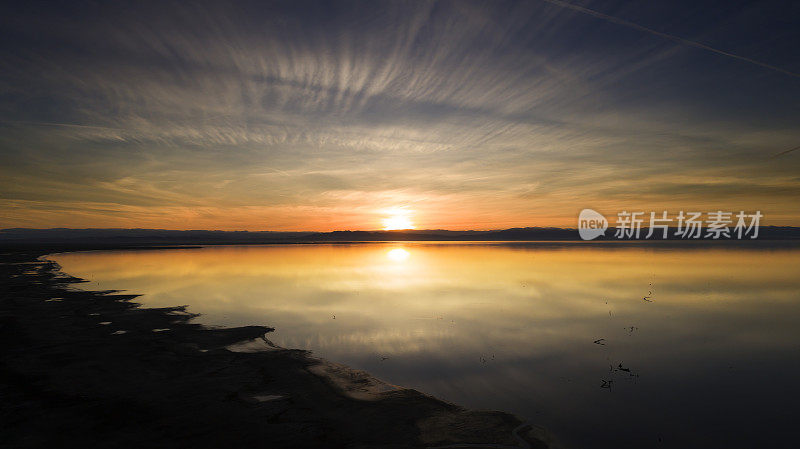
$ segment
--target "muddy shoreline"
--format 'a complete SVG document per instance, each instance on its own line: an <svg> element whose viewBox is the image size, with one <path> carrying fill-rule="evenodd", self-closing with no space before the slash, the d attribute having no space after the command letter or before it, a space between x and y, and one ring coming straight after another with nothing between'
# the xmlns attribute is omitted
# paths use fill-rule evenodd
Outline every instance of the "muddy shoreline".
<svg viewBox="0 0 800 449"><path fill-rule="evenodd" d="M154 309L139 307L133 295L110 291L84 291L79 288L83 280L65 275L45 256L54 252L97 248L5 248L0 251L0 331L3 353L0 363L0 390L3 396L0 446L26 448L66 445L211 448L256 445L260 447L358 448L485 447L553 447L546 432L504 412L467 410L412 390L386 384L363 372L312 357L307 351L278 348L269 342L270 327L212 328L193 323L185 306Z"/></svg>

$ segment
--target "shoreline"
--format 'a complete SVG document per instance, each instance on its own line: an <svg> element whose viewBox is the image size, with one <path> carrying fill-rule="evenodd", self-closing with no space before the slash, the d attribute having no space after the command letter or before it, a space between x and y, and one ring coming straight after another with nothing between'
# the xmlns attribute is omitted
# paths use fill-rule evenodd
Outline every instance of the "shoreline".
<svg viewBox="0 0 800 449"><path fill-rule="evenodd" d="M276 347L266 336L274 329L264 326L213 328L190 322L195 316L184 306L145 309L133 301L138 295L109 291L85 291L75 285L85 281L60 272L60 267L46 256L53 253L98 249L125 250L133 247L95 248L88 246L81 248L4 248L0 256L2 300L0 307L0 332L5 348L0 364L0 387L4 391L3 416L9 431L4 431L0 441L18 448L70 443L157 447L218 447L239 444L255 444L273 447L384 447L388 448L459 447L554 447L550 434L505 412L469 410L410 389L390 385L362 371L311 356L309 351Z"/></svg>

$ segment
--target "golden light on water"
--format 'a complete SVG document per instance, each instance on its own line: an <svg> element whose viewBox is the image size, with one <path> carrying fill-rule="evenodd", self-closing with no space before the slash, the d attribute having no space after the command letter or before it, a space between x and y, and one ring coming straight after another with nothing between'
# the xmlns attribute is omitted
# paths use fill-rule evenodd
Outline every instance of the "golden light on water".
<svg viewBox="0 0 800 449"><path fill-rule="evenodd" d="M407 260L410 255L408 251L404 249L400 248L396 248L388 251L387 256L389 259L397 262L401 262Z"/></svg>
<svg viewBox="0 0 800 449"><path fill-rule="evenodd" d="M723 311L741 316L760 313L766 307L796 310L796 252L716 250L663 250L634 247L622 249L569 245L556 249L532 246L525 249L505 245L433 244L404 242L342 246L334 245L255 247L217 247L189 249L63 253L52 257L66 273L103 283L89 288L110 288L145 294L136 300L148 307L165 307L190 303L190 311L203 314L200 320L206 324L233 326L266 324L280 328L277 344L320 351L342 361L338 350L362 354L371 351L398 353L415 347L473 355L476 334L492 328L489 339L506 342L510 352L542 350L581 339L590 341L633 324L655 337L661 332L690 334ZM684 311L685 322L664 321L664 307ZM656 301L651 303L641 300L651 289ZM568 320L582 323L580 329L560 324ZM794 340L777 338L774 345ZM354 327L341 327L350 318ZM782 332L794 329L787 325Z"/></svg>

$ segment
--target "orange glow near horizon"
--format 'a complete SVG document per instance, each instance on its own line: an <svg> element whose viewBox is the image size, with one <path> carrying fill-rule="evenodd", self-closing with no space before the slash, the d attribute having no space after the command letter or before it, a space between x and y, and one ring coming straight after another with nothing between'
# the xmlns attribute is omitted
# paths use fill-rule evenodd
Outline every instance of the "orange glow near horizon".
<svg viewBox="0 0 800 449"><path fill-rule="evenodd" d="M399 209L395 209L389 212L392 214L388 217L383 219L383 230L403 230L414 229L415 227L408 215L407 211Z"/></svg>
<svg viewBox="0 0 800 449"><path fill-rule="evenodd" d="M325 206L292 205L262 206L226 206L197 207L185 206L153 207L140 206L121 207L103 203L102 208L86 203L63 203L60 210L50 210L45 207L26 210L24 204L0 198L0 207L8 211L7 216L0 218L0 228L96 228L190 230L327 232L344 230L359 231L415 229L485 230L525 227L576 227L579 210L588 206L612 220L620 210L655 211L669 210L673 214L680 210L715 211L761 210L764 215L761 225L793 226L798 220L791 212L782 212L776 203L770 209L750 200L740 204L734 201L691 201L679 200L650 204L644 201L627 201L623 203L613 199L581 198L571 200L565 199L537 198L525 203L501 198L490 200L480 195L477 199L461 193L443 198L432 196L416 198L411 194L400 196L357 197L344 199ZM386 207L387 203L404 205Z"/></svg>

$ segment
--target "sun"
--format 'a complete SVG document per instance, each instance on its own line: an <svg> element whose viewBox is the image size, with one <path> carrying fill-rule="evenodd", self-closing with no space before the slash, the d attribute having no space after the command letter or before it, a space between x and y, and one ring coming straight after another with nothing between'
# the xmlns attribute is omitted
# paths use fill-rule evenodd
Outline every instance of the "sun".
<svg viewBox="0 0 800 449"><path fill-rule="evenodd" d="M397 214L383 219L384 230L399 230L414 229L413 224L407 216Z"/></svg>

